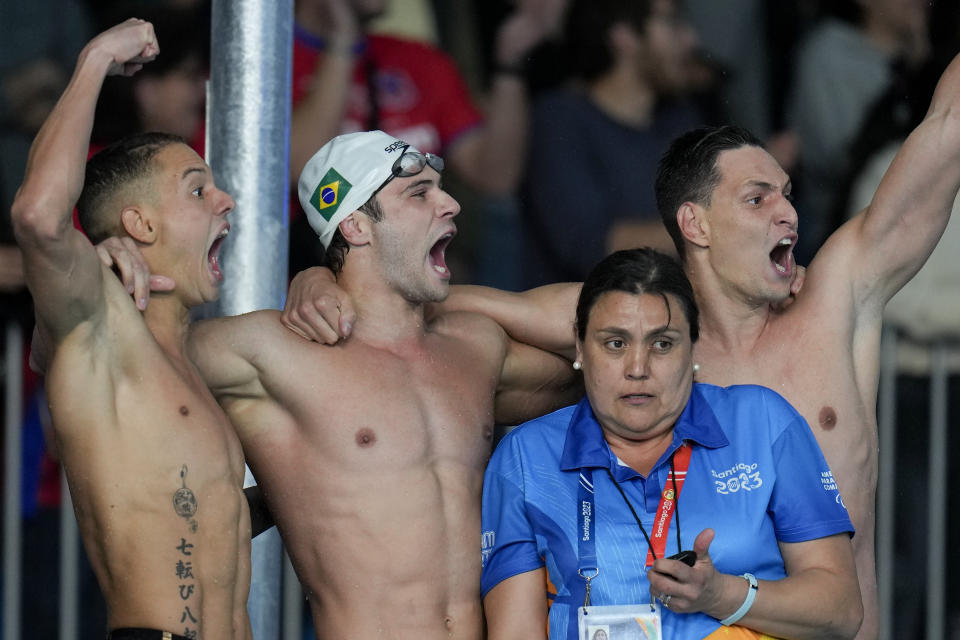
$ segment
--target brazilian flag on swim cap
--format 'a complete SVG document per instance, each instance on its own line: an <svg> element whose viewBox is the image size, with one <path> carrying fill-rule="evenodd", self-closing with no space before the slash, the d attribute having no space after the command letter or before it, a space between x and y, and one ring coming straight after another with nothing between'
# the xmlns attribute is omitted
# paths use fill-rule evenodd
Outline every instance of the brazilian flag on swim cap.
<svg viewBox="0 0 960 640"><path fill-rule="evenodd" d="M331 168L320 180L310 199L310 203L315 207L325 220L329 222L343 200L352 187L351 183L341 176L335 169Z"/></svg>

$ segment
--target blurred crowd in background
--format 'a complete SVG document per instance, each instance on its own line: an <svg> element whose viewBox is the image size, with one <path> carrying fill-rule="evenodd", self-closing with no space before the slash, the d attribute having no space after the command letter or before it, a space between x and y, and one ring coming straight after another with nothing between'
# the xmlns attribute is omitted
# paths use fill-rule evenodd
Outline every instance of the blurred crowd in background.
<svg viewBox="0 0 960 640"><path fill-rule="evenodd" d="M555 281L579 280L611 250L646 245L674 252L657 212L652 187L658 159L674 136L699 124L736 123L757 133L791 177L800 223L797 262L805 265L832 231L866 204L898 144L923 116L937 77L960 48L960 3L950 0L511 0L295 0L290 179L295 187L300 168L317 148L339 132L379 128L446 159L445 187L461 202L460 232L448 255L455 283L475 283L515 290ZM67 82L81 47L96 33L132 15L154 22L162 54L132 78L108 78L98 108L91 153L130 132L159 130L182 135L202 156L210 49L210 0L99 1L87 0L2 0L0 7L0 318L29 326L32 316L8 212L23 175L30 143ZM56 638L56 557L59 478L53 447L44 439L42 387L27 371L23 499L25 523L24 623L33 638ZM927 364L921 354L900 353L898 454L905 498L897 520L904 551L898 557L896 637L912 637L922 629L923 541L922 461L925 451ZM960 249L952 224L923 275L890 311L891 320L918 341L960 334L960 290L951 254ZM290 215L290 274L319 262L323 256L293 197ZM84 588L84 638L102 638L105 620L93 580ZM960 391L957 375L951 375L951 390ZM960 593L951 576L949 593Z"/></svg>

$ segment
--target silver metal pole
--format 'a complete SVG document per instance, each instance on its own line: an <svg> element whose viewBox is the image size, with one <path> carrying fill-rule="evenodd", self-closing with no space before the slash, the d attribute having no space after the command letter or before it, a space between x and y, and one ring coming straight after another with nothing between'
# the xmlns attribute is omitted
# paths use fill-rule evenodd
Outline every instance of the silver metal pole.
<svg viewBox="0 0 960 640"><path fill-rule="evenodd" d="M879 447L879 471L877 495L877 572L879 596L880 624L880 640L893 640L894 548L896 454L896 363L897 333L895 328L885 326L882 334L880 354L880 376L878 412Z"/></svg>
<svg viewBox="0 0 960 640"><path fill-rule="evenodd" d="M207 124L207 156L219 184L234 196L237 204L223 256L225 280L218 312L227 316L259 309L282 307L287 282L289 137L293 8L292 0L214 0L212 7L212 52ZM279 537L275 530L257 537L252 548L252 578L248 607L254 637L263 640L279 638L279 600L282 559Z"/></svg>
<svg viewBox="0 0 960 640"><path fill-rule="evenodd" d="M4 476L5 481L4 498L4 569L3 592L3 638L12 639L20 638L21 606L21 547L22 531L21 504L23 397L23 331L19 324L10 320L6 327L6 351L5 361L6 385Z"/></svg>
<svg viewBox="0 0 960 640"><path fill-rule="evenodd" d="M945 639L945 574L947 511L947 413L948 401L947 368L947 345L938 341L932 348L931 392L930 397L930 438L929 461L930 473L928 515L926 628L926 639L935 640Z"/></svg>
<svg viewBox="0 0 960 640"><path fill-rule="evenodd" d="M60 541L60 581L59 640L77 640L79 631L79 544L78 525L75 517L65 473L61 467L61 518Z"/></svg>

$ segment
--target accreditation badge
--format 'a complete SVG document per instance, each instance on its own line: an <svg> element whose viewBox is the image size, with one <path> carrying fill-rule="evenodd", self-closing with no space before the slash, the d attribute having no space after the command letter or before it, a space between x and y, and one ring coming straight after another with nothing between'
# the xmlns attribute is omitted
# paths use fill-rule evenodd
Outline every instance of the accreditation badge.
<svg viewBox="0 0 960 640"><path fill-rule="evenodd" d="M661 640L662 635L660 608L659 602L646 604L578 607L579 640Z"/></svg>

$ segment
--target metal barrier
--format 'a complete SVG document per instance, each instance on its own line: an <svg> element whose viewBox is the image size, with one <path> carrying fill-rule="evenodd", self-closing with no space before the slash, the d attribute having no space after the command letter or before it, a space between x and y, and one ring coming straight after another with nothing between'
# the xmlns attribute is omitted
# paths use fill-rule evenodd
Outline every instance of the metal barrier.
<svg viewBox="0 0 960 640"><path fill-rule="evenodd" d="M23 419L22 397L23 393L22 367L23 357L23 333L21 327L12 321L5 328L5 391L4 493L4 531L3 638L20 638L20 622L21 532L21 477L22 454L21 431ZM9 587L17 584L17 588Z"/></svg>

